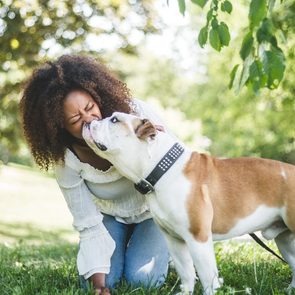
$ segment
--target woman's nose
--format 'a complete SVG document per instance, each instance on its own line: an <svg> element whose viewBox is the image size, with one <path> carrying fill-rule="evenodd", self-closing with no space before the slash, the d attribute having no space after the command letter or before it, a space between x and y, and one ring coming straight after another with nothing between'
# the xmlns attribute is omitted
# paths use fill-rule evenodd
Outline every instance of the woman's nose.
<svg viewBox="0 0 295 295"><path fill-rule="evenodd" d="M92 120L96 119L94 118L95 117L90 114L84 114L82 117L83 122L88 123L88 124L92 122Z"/></svg>

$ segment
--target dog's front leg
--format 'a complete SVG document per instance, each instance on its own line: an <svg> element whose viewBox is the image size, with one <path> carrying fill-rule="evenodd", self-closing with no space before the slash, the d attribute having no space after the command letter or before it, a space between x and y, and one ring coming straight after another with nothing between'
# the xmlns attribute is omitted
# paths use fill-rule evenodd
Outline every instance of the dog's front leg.
<svg viewBox="0 0 295 295"><path fill-rule="evenodd" d="M190 236L186 241L196 269L204 291L204 294L209 295L216 293L217 289L222 285L222 279L219 279L214 250L213 244L212 237L208 237L207 241L203 242L196 240L194 236Z"/></svg>
<svg viewBox="0 0 295 295"><path fill-rule="evenodd" d="M162 231L166 239L167 244L169 252L172 258L177 272L181 280L182 285L181 286L181 292L176 295L189 295L193 293L196 276L192 258L186 245L184 241L180 240L169 235L166 231Z"/></svg>

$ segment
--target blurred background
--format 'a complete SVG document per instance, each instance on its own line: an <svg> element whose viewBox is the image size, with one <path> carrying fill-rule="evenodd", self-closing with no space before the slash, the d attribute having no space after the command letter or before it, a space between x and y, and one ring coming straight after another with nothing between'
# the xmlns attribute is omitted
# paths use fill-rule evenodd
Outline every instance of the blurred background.
<svg viewBox="0 0 295 295"><path fill-rule="evenodd" d="M217 157L258 156L295 163L295 96L295 36L294 32L295 12L294 1L284 1L275 7L271 18L288 34L287 40L283 35L278 37L286 58L286 70L284 79L276 90L263 89L256 94L244 87L238 95L228 88L231 68L239 61L239 50L245 30L248 24L249 1L236 1L232 14L223 16L231 34L231 44L220 52L213 51L210 47L200 48L197 41L199 31L206 21L206 13L199 7L188 3L184 17L180 12L177 1L155 0L90 0L60 1L26 0L19 1L0 0L0 233L1 241L10 242L24 238L34 240L38 238L53 239L52 231L59 229L63 239L76 239L71 234L71 218L51 172L40 172L34 164L22 135L18 107L21 94L21 85L32 72L33 68L48 60L52 60L66 53L88 54L104 62L126 83L135 97L149 102L173 131L189 145L200 151L206 151Z"/></svg>

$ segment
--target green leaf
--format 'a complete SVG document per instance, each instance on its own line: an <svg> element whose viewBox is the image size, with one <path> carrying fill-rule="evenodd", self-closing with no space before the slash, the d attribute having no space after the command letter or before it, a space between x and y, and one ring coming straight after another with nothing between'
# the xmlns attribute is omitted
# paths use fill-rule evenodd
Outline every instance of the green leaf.
<svg viewBox="0 0 295 295"><path fill-rule="evenodd" d="M218 27L218 32L220 40L222 46L228 46L229 44L230 39L230 35L228 27L224 22L221 22L219 26Z"/></svg>
<svg viewBox="0 0 295 295"><path fill-rule="evenodd" d="M247 82L249 78L250 74L250 66L252 63L252 58L249 56L244 62L243 67L240 78L239 83L239 91Z"/></svg>
<svg viewBox="0 0 295 295"><path fill-rule="evenodd" d="M179 10L183 16L184 16L186 8L185 1L186 0L178 0Z"/></svg>
<svg viewBox="0 0 295 295"><path fill-rule="evenodd" d="M218 20L216 18L213 18L212 22L211 20L211 24L212 28L217 29L218 27Z"/></svg>
<svg viewBox="0 0 295 295"><path fill-rule="evenodd" d="M258 43L261 43L265 41L269 43L273 35L274 28L272 23L270 19L264 19L256 34Z"/></svg>
<svg viewBox="0 0 295 295"><path fill-rule="evenodd" d="M270 41L268 42L270 42L272 46L281 51L282 51L280 47L278 46L276 37L273 35L272 37L271 35Z"/></svg>
<svg viewBox="0 0 295 295"><path fill-rule="evenodd" d="M235 65L230 74L230 80L228 88L229 87L230 90L233 86L233 84L237 70L238 70L239 64L238 64L236 65Z"/></svg>
<svg viewBox="0 0 295 295"><path fill-rule="evenodd" d="M196 4L202 8L205 6L208 1L209 0L191 0L191 3L192 1L195 5Z"/></svg>
<svg viewBox="0 0 295 295"><path fill-rule="evenodd" d="M251 0L249 12L249 15L250 27L252 31L254 27L258 26L261 21L265 18L267 13L267 9L266 0Z"/></svg>
<svg viewBox="0 0 295 295"><path fill-rule="evenodd" d="M264 51L262 54L262 60L264 72L266 73L267 77L267 86L268 88L273 89L277 88L279 84L283 78L285 70L285 58L283 52L272 47L272 50Z"/></svg>
<svg viewBox="0 0 295 295"><path fill-rule="evenodd" d="M270 13L272 12L275 5L276 0L268 0L268 9Z"/></svg>
<svg viewBox="0 0 295 295"><path fill-rule="evenodd" d="M198 41L201 47L203 48L207 41L208 37L208 27L206 26L202 28L199 33L198 37Z"/></svg>
<svg viewBox="0 0 295 295"><path fill-rule="evenodd" d="M214 10L212 9L210 9L207 14L207 22L208 24L211 20L212 19Z"/></svg>
<svg viewBox="0 0 295 295"><path fill-rule="evenodd" d="M232 11L232 7L233 9L231 2L230 2L227 0L225 1L221 4L221 9L223 12L227 12L229 15Z"/></svg>
<svg viewBox="0 0 295 295"><path fill-rule="evenodd" d="M235 71L235 75L233 79L233 86L235 94L238 94L241 90L244 85L248 82L250 69L250 65L252 64L253 60L254 59L250 56L248 56L248 58L244 61L243 66L242 68L237 68Z"/></svg>
<svg viewBox="0 0 295 295"><path fill-rule="evenodd" d="M250 32L246 34L243 40L241 49L240 50L240 55L243 60L245 60L249 55L253 46L253 42L254 40L251 32Z"/></svg>
<svg viewBox="0 0 295 295"><path fill-rule="evenodd" d="M263 66L260 60L256 59L258 60L254 60L250 67L249 76L249 83L256 94L258 93L259 89L264 87L266 83L267 79L267 77L263 70Z"/></svg>
<svg viewBox="0 0 295 295"><path fill-rule="evenodd" d="M215 50L220 51L221 49L221 44L218 31L217 29L212 28L209 33L209 40L210 44Z"/></svg>

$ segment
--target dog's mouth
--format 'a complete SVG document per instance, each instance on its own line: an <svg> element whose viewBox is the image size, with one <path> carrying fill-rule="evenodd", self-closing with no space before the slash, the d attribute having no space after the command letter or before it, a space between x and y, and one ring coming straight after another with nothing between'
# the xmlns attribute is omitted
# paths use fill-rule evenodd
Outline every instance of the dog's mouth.
<svg viewBox="0 0 295 295"><path fill-rule="evenodd" d="M95 145L98 149L102 151L106 151L107 149L107 147L103 144L95 140L95 139L92 133L91 128L91 123L85 123L83 127L82 134L82 136L88 145Z"/></svg>
<svg viewBox="0 0 295 295"><path fill-rule="evenodd" d="M96 140L93 141L94 143L98 148L99 149L102 151L106 151L107 149L107 147L105 145L95 141Z"/></svg>

